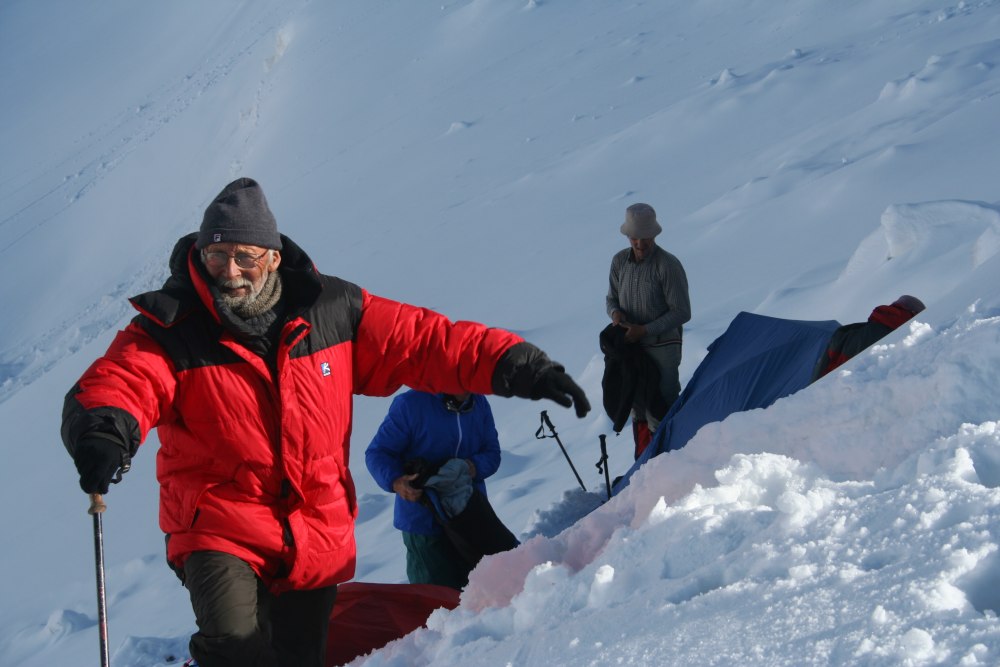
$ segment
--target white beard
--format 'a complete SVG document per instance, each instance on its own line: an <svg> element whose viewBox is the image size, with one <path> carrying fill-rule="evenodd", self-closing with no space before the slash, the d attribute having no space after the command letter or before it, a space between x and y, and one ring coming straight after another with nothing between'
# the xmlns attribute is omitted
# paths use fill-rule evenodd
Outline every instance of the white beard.
<svg viewBox="0 0 1000 667"><path fill-rule="evenodd" d="M270 274L267 276L263 277L260 285L256 286L250 281L244 278L240 278L233 280L221 280L216 283L221 290L226 288L233 289L243 287L248 288L248 293L242 296L234 296L222 291L221 296L223 303L236 314L244 317L250 314L254 303L260 294L263 287Z"/></svg>

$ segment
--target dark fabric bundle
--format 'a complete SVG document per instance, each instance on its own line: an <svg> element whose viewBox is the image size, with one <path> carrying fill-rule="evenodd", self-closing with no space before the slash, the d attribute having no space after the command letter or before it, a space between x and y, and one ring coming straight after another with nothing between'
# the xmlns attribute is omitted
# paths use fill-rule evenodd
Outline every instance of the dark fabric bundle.
<svg viewBox="0 0 1000 667"><path fill-rule="evenodd" d="M455 548L471 567L475 566L483 556L503 552L517 547L520 543L496 514L487 497L472 486L471 477L457 478L453 475L438 475L450 462L435 466L422 459L415 459L407 462L405 467L408 474L418 473L419 477L410 484L424 489L424 502L433 510L435 519ZM468 498L463 507L457 507L448 500L458 497ZM468 489L457 489L454 484L464 482L468 485ZM465 462L458 459L451 459L459 462L465 468ZM435 480L446 480L436 485Z"/></svg>
<svg viewBox="0 0 1000 667"><path fill-rule="evenodd" d="M487 497L474 489L464 509L451 518L444 518L436 509L435 513L446 535L468 564L473 567L480 561L483 556L504 552L517 547L520 543L498 517ZM434 494L434 490L426 489L425 494L429 495Z"/></svg>
<svg viewBox="0 0 1000 667"><path fill-rule="evenodd" d="M609 324L599 335L600 347L605 356L605 368L602 380L603 402L606 413L613 423L613 430L618 434L627 422L633 405L637 396L643 398L653 413L661 417L666 414L668 407L659 388L660 380L659 371L653 362L645 353L639 343L626 343L624 339L626 328Z"/></svg>

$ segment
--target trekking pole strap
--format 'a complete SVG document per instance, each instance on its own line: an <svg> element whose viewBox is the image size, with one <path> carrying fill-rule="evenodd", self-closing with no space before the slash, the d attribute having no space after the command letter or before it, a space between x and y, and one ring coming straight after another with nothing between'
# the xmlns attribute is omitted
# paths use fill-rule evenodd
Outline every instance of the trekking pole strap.
<svg viewBox="0 0 1000 667"><path fill-rule="evenodd" d="M542 423L548 427L551 431L554 437L556 437L555 429L547 413L544 409L541 413L541 417Z"/></svg>
<svg viewBox="0 0 1000 667"><path fill-rule="evenodd" d="M602 440L601 447L601 455L600 459L596 462L595 466L599 473L606 473L606 464L609 459L603 442Z"/></svg>
<svg viewBox="0 0 1000 667"><path fill-rule="evenodd" d="M608 497L609 501L612 496L608 462L609 458L607 453L606 440L606 435L602 433L599 437L601 454L601 458L596 465L599 473L603 473L605 478Z"/></svg>
<svg viewBox="0 0 1000 667"><path fill-rule="evenodd" d="M536 439L542 439L550 437L558 439L558 436L552 423L547 414L547 411L543 410L541 413L541 424L535 433ZM552 435L545 434L545 429L548 428Z"/></svg>

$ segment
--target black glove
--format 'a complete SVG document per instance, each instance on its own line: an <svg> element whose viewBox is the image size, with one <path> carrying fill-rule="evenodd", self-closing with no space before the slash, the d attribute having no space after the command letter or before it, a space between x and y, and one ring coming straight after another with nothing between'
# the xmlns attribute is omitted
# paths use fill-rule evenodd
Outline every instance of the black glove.
<svg viewBox="0 0 1000 667"><path fill-rule="evenodd" d="M583 391L559 365L553 365L540 373L531 389L531 399L536 400L543 398L550 399L565 407L575 406L576 415L582 419L590 410L591 406Z"/></svg>
<svg viewBox="0 0 1000 667"><path fill-rule="evenodd" d="M544 398L552 400L565 407L575 406L577 416L583 418L590 410L590 405L583 391L564 370L562 366L551 361L543 351L528 342L520 342L508 349L497 363L492 380L493 392L500 396L517 396L534 400Z"/></svg>
<svg viewBox="0 0 1000 667"><path fill-rule="evenodd" d="M127 469L124 455L125 449L112 440L99 437L82 438L76 445L73 456L76 467L80 476L80 486L85 493L92 494L97 493L104 494L108 492L110 484L118 473L119 469Z"/></svg>

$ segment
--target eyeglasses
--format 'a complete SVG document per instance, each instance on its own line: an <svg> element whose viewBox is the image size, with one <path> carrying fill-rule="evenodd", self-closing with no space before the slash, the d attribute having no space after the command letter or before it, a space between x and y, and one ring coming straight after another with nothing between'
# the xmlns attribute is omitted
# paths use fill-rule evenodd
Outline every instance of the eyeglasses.
<svg viewBox="0 0 1000 667"><path fill-rule="evenodd" d="M225 252L217 251L206 251L202 250L202 257L205 265L214 268L220 268L228 265L229 260L233 259L238 267L242 269L249 269L258 268L258 262L267 254L267 250L256 256L248 253L238 253L231 255Z"/></svg>

